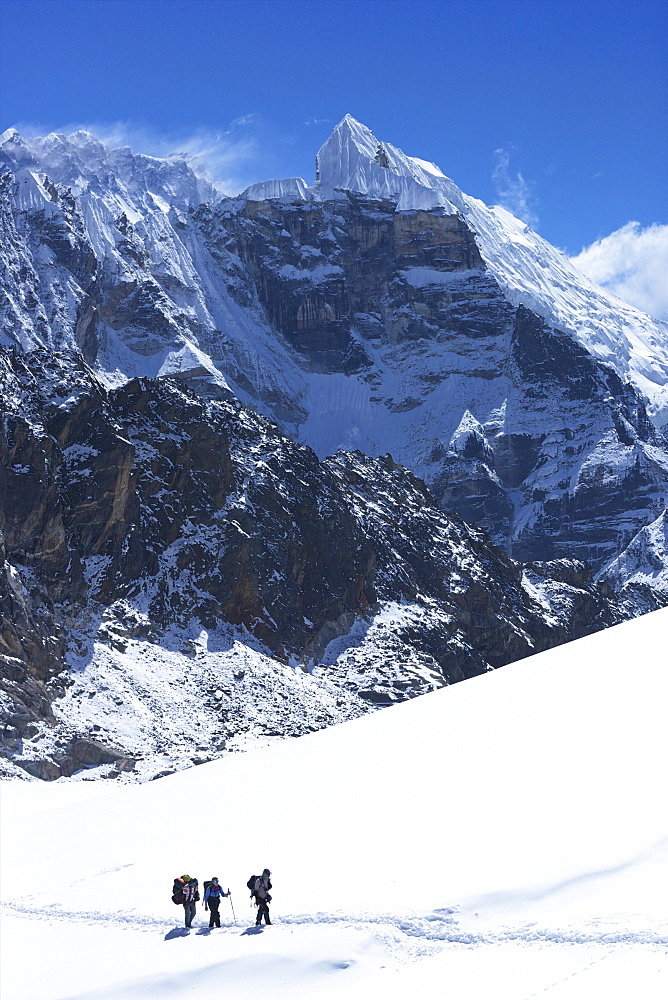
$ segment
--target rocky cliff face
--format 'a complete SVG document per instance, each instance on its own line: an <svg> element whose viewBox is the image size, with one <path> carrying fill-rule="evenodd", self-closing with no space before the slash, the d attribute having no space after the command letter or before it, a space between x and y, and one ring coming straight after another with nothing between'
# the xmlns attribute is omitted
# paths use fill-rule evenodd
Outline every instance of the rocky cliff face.
<svg viewBox="0 0 668 1000"><path fill-rule="evenodd" d="M488 529L495 542L524 560L579 556L597 567L614 553L635 524L647 523L661 507L668 483L666 441L649 419L643 401L633 386L592 356L576 339L552 328L526 307L510 305L482 261L473 234L459 215L440 215L435 212L396 212L396 204L352 197L325 203L250 202L230 216L226 207L194 213L210 247L233 254L246 264L269 322L301 356L303 366L321 375L322 409L314 390L307 393L297 434L323 455L343 442L376 453L382 440L391 439L393 455L427 481L442 509Z"/></svg>
<svg viewBox="0 0 668 1000"><path fill-rule="evenodd" d="M165 736L180 684L189 683L188 712L208 719L207 751L220 750L254 726L273 735L298 732L467 677L619 620L621 613L607 590L594 585L584 565L570 562L519 567L491 545L483 533L440 511L424 484L390 458L343 452L322 463L310 448L292 442L273 425L235 403L200 398L176 379L136 379L113 391L104 388L79 356L40 351L23 356L7 351L1 356L4 468L0 523L5 541L5 587L2 592L5 755L39 776L54 777L94 763L116 774L141 762L147 773L165 764L166 745L188 754L204 738L197 728L186 738ZM155 661L171 659L173 676L167 681ZM155 709L159 688L171 711Z"/></svg>

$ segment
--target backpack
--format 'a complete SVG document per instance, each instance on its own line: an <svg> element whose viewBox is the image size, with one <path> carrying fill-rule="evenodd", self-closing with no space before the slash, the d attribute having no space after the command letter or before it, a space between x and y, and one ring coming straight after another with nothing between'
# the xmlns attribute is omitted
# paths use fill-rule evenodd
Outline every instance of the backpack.
<svg viewBox="0 0 668 1000"><path fill-rule="evenodd" d="M251 893L251 897L255 897L255 890L254 886L258 876L252 875L247 882L247 887Z"/></svg>
<svg viewBox="0 0 668 1000"><path fill-rule="evenodd" d="M173 886L172 901L177 905L183 905L183 890L184 884L180 878L175 878Z"/></svg>

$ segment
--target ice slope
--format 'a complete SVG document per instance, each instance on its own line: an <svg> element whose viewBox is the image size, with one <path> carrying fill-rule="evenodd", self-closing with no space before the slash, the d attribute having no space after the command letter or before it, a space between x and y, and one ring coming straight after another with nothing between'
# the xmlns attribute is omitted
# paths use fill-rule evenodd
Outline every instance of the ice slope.
<svg viewBox="0 0 668 1000"><path fill-rule="evenodd" d="M436 994L467 1000L524 1000L542 994L557 1000L665 997L668 935L668 812L664 784L668 747L665 712L668 681L662 660L668 611L660 611L403 705L265 750L230 757L143 785L3 783L2 792L3 995L12 1000L160 1000L187 996L249 998L261 991L273 997L345 996L350 1000ZM215 874L232 887L238 925L224 902L224 929L208 934L199 909L195 930L183 938L169 893L173 876L187 870L201 880ZM252 918L243 884L250 873L267 865L273 870L273 927L256 936L243 930ZM40 975L27 971L30 957L39 956Z"/></svg>

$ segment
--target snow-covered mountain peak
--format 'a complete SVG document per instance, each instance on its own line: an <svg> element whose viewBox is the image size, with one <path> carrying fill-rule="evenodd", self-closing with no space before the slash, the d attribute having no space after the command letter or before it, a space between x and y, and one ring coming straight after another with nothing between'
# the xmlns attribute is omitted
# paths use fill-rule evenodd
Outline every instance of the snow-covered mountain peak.
<svg viewBox="0 0 668 1000"><path fill-rule="evenodd" d="M0 146L4 145L7 142L12 142L17 141L22 142L21 136L18 132L14 127L10 127L0 134Z"/></svg>
<svg viewBox="0 0 668 1000"><path fill-rule="evenodd" d="M462 503L462 511L501 538L524 529L514 497L505 496L537 468L525 497L528 513L557 487L565 495L580 482L583 458L569 443L566 476L534 452L564 419L531 351L548 342L549 375L578 399L566 434L587 426L587 449L603 438L593 399L568 383L576 367L582 377L593 369L574 343L603 365L591 390L598 400L611 367L640 390L659 429L668 423L668 338L665 327L596 287L561 253L509 212L464 194L437 166L383 141L351 115L345 115L319 151L315 184L294 176L252 185L238 198L223 200L195 174L186 156L159 158L108 145L85 131L27 139L8 129L0 147L0 159L13 175L2 190L7 230L0 243L9 288L3 328L4 342L23 347L79 347L103 378L115 386L136 375L215 372L215 388L252 404L322 456L353 447L377 456L388 452L439 491L439 503ZM644 410L629 411L631 395L617 385L613 408L651 444ZM468 506L471 493L452 485L455 467L476 478L475 495L488 498L475 511ZM532 411L524 391L529 380L540 382L551 416ZM631 526L636 531L657 512L655 501ZM521 306L547 323L548 332L518 310ZM520 351L525 367L520 373L509 364ZM662 458L657 495L664 498ZM523 442L519 462L511 435ZM596 560L605 561L618 550L612 546Z"/></svg>
<svg viewBox="0 0 668 1000"><path fill-rule="evenodd" d="M337 126L317 154L318 179L321 191L326 195L332 190L343 190L363 194L369 197L396 201L398 210L405 211L424 209L443 208L454 214L464 206L462 192L436 165L420 159L408 156L395 146L380 141L370 129L347 114Z"/></svg>

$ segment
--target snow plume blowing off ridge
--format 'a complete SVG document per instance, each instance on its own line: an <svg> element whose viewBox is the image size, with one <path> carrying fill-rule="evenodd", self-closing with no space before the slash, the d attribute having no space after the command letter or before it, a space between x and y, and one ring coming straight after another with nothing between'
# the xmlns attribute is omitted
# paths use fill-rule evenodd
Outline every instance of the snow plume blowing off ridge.
<svg viewBox="0 0 668 1000"><path fill-rule="evenodd" d="M535 200L530 183L526 181L520 171L513 177L510 168L511 151L501 148L495 150L496 163L492 176L501 205L528 225L535 228L538 222L538 218L535 208Z"/></svg>
<svg viewBox="0 0 668 1000"><path fill-rule="evenodd" d="M149 127L123 121L95 123L69 123L60 128L57 133L50 133L35 123L21 123L14 129L7 129L2 138L6 139L13 133L19 134L31 144L30 140L37 140L48 135L65 137L76 144L78 136L90 135L107 147L106 153L126 148L144 156L162 160L184 161L200 179L207 182L223 197L234 195L248 186L248 175L257 175L261 148L252 130L256 123L256 115L247 115L233 120L225 130L198 128L193 131L165 134Z"/></svg>

